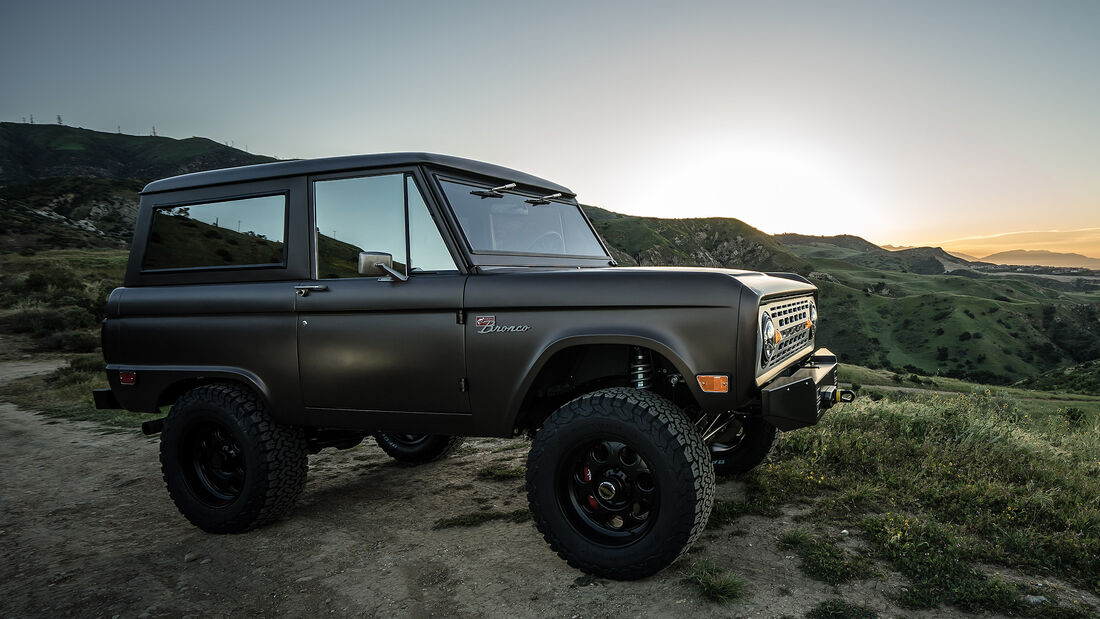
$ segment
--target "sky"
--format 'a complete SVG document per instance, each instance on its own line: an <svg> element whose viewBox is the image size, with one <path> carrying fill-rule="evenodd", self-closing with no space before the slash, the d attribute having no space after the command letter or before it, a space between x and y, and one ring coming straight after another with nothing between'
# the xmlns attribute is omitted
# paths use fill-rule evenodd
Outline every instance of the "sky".
<svg viewBox="0 0 1100 619"><path fill-rule="evenodd" d="M394 151L430 151L475 158L530 172L570 187L583 202L628 214L670 217L733 216L769 233L854 234L883 245L938 245L980 256L1006 249L1053 249L1100 257L1100 23L1100 1L1019 1L609 2L162 2L5 2L0 12L0 120L54 122L100 130L179 137L203 136L283 159Z"/></svg>

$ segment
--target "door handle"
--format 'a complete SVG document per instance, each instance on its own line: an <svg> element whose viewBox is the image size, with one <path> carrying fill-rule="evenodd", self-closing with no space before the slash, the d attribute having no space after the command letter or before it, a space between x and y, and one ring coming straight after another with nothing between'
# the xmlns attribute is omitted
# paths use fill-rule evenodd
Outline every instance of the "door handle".
<svg viewBox="0 0 1100 619"><path fill-rule="evenodd" d="M327 291L328 287L324 285L300 285L295 287L296 294L301 297L306 297L312 292L320 292Z"/></svg>

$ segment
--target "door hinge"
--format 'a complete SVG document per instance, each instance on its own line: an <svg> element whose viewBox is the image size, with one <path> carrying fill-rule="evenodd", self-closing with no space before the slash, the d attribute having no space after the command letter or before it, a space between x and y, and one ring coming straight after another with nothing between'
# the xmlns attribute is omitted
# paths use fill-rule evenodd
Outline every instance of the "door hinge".
<svg viewBox="0 0 1100 619"><path fill-rule="evenodd" d="M458 310L456 314L456 318L457 324L464 325L466 321L465 314L464 310Z"/></svg>
<svg viewBox="0 0 1100 619"><path fill-rule="evenodd" d="M468 389L467 384L467 379L465 378L460 378L459 380L459 384L460 392L466 393Z"/></svg>

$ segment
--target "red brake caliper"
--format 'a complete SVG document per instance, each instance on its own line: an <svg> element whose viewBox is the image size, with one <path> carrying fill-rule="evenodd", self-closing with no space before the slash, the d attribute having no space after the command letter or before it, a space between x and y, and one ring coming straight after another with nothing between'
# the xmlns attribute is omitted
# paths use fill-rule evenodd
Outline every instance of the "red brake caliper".
<svg viewBox="0 0 1100 619"><path fill-rule="evenodd" d="M582 478L584 482L589 483L592 481L592 475L590 470L586 465L582 471ZM598 509L599 505L596 499L593 495L588 495L586 499L590 507L594 510Z"/></svg>

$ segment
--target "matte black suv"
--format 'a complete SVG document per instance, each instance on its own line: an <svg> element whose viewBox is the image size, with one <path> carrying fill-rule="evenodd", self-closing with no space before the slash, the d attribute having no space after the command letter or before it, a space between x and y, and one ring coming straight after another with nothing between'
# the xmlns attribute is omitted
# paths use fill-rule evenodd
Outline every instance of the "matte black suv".
<svg viewBox="0 0 1100 619"><path fill-rule="evenodd" d="M851 394L836 389L836 358L825 349L814 351L817 289L801 276L715 269L618 268L568 188L518 171L450 156L404 153L283 162L185 175L151 183L144 189L124 286L111 293L102 331L110 388L95 392L96 406L154 413L170 405L168 417L144 425L147 434L161 432L161 463L169 492L182 514L206 532L241 532L272 520L290 508L306 482L307 455L326 447L350 448L372 433L383 450L399 460L425 463L450 453L465 436L532 436L525 486L537 526L554 550L576 568L610 578L627 579L649 576L677 559L703 531L713 503L715 473L747 471L765 458L778 432L816 423L824 409Z"/></svg>

